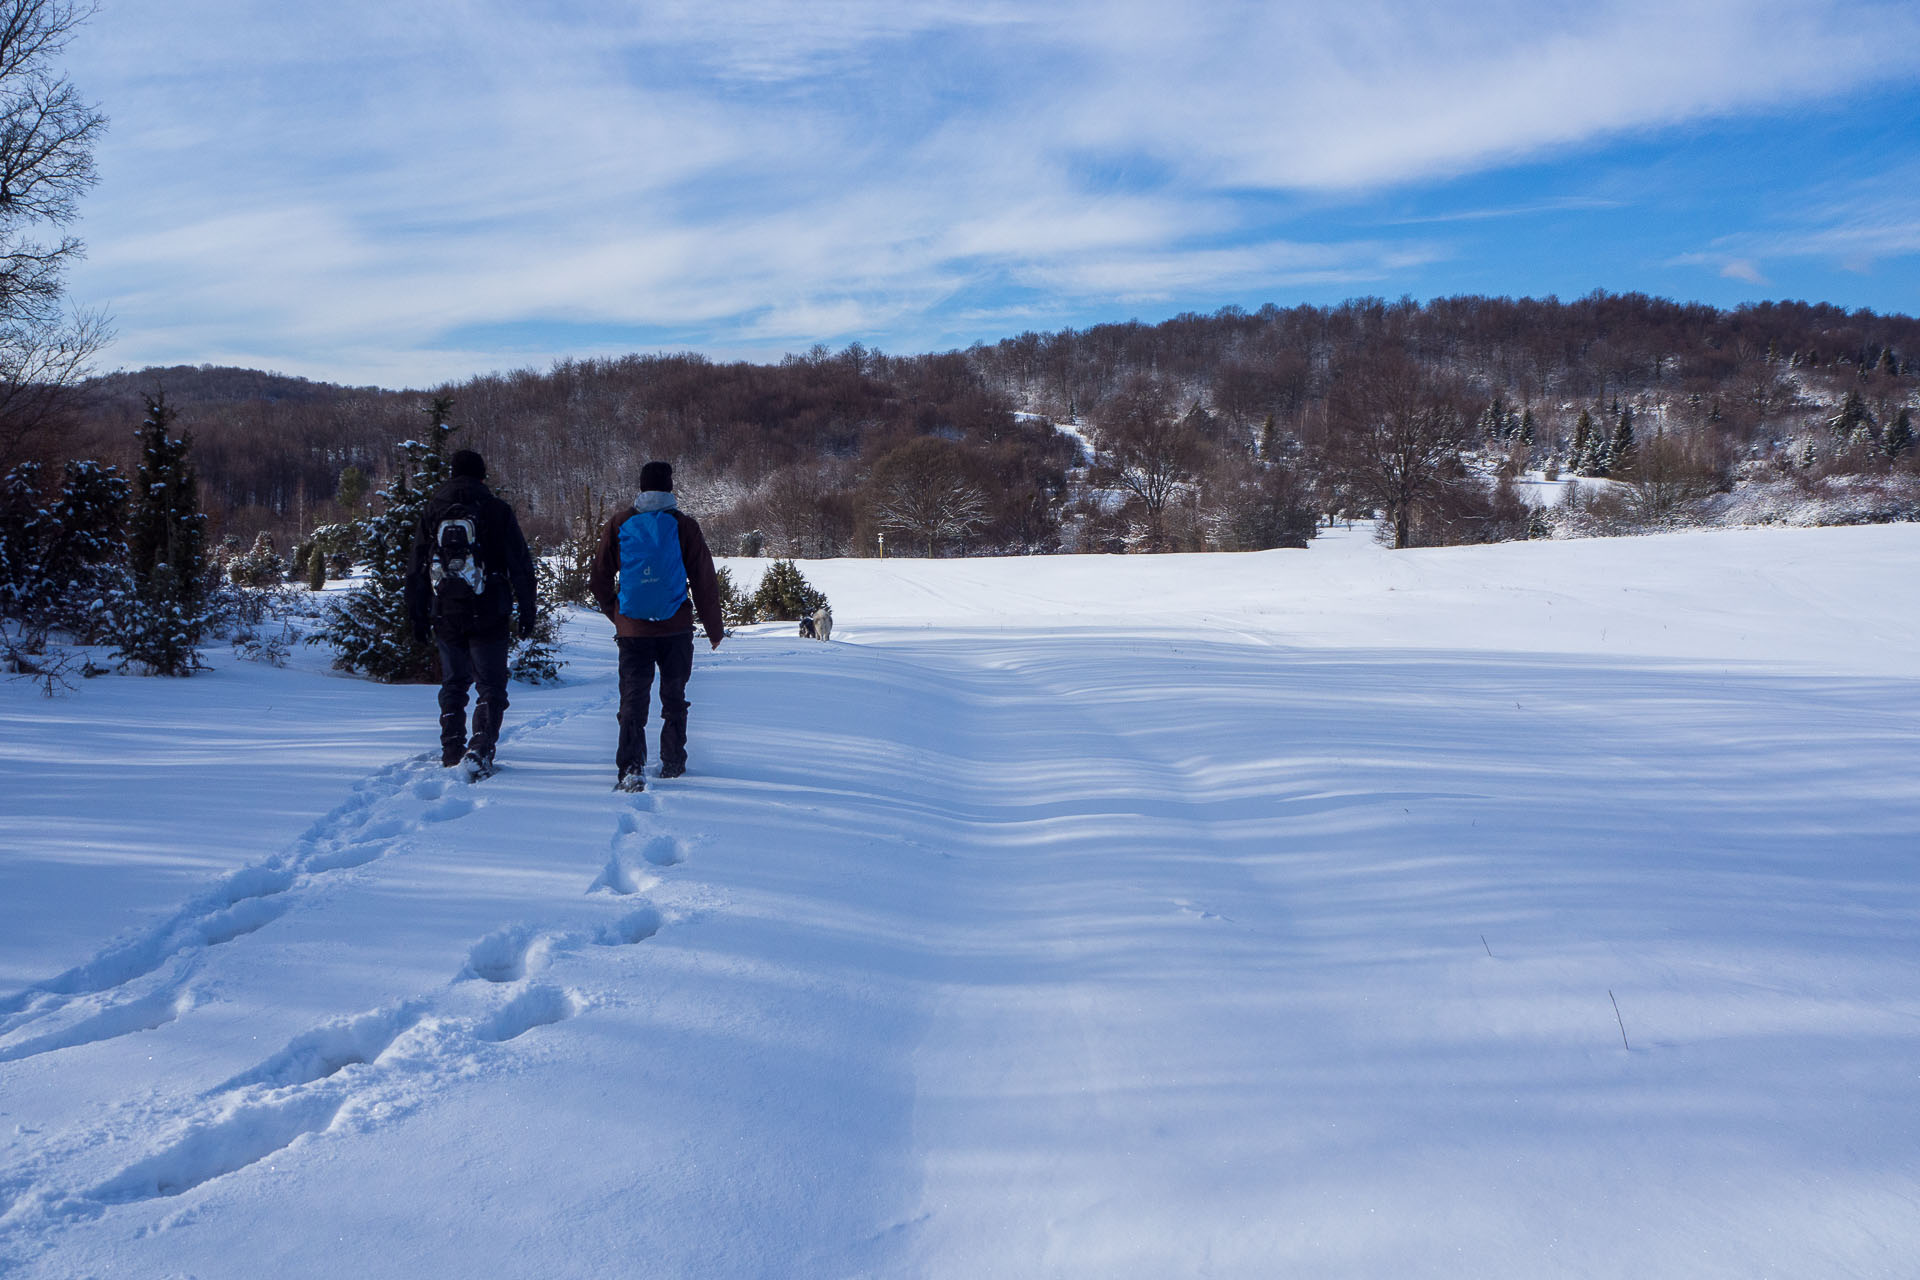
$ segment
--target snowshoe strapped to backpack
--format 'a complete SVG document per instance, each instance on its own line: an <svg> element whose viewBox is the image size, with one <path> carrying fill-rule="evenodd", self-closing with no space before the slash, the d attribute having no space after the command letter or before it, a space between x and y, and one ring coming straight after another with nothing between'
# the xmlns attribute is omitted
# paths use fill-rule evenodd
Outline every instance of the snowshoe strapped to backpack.
<svg viewBox="0 0 1920 1280"><path fill-rule="evenodd" d="M639 511L620 526L618 537L620 560L618 607L620 614L636 620L665 621L677 614L688 598L688 581L682 556L678 522L671 510Z"/></svg>
<svg viewBox="0 0 1920 1280"><path fill-rule="evenodd" d="M429 572L435 603L435 616L457 631L469 629L480 619L482 599L488 588L488 567L483 560L478 532L478 514L470 505L456 502L447 507L435 528Z"/></svg>

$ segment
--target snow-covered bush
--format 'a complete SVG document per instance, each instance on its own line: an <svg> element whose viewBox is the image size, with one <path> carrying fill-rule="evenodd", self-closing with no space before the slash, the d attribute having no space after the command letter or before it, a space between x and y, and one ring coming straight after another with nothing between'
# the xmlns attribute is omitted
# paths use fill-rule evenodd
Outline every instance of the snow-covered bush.
<svg viewBox="0 0 1920 1280"><path fill-rule="evenodd" d="M767 570L753 598L753 609L760 621L791 621L812 613L828 603L827 597L809 584L792 560L775 560Z"/></svg>
<svg viewBox="0 0 1920 1280"><path fill-rule="evenodd" d="M1753 482L1707 499L1698 510L1701 522L1720 526L1779 525L1802 527L1867 524L1920 520L1920 476L1909 472L1891 472L1879 475L1840 475L1809 479L1797 477L1767 483Z"/></svg>
<svg viewBox="0 0 1920 1280"><path fill-rule="evenodd" d="M42 495L40 465L22 464L0 479L0 616L11 621L9 648L41 653L50 634L59 633L77 644L97 643L106 636L105 597L118 581L125 552L124 531L129 483L113 468L87 459L67 462L60 490L49 497Z"/></svg>
<svg viewBox="0 0 1920 1280"><path fill-rule="evenodd" d="M510 678L535 685L558 682L564 662L560 655L561 644L560 623L568 602L563 595L563 574L552 557L536 554L534 558L538 607L533 636L525 638L516 638L509 665Z"/></svg>
<svg viewBox="0 0 1920 1280"><path fill-rule="evenodd" d="M746 625L759 621L755 608L754 598L742 592L735 583L728 568L719 566L716 570L722 614L722 627Z"/></svg>
<svg viewBox="0 0 1920 1280"><path fill-rule="evenodd" d="M278 554L272 535L263 530L256 537L250 549L227 560L227 577L233 585L246 588L265 588L278 585L284 578L286 565Z"/></svg>

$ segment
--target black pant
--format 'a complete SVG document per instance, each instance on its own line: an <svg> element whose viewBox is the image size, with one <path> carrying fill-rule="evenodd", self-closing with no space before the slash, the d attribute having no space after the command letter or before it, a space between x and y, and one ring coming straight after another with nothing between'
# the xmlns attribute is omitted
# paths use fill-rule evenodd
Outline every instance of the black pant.
<svg viewBox="0 0 1920 1280"><path fill-rule="evenodd" d="M646 727L655 668L659 670L662 723L659 752L664 765L684 768L686 761L686 734L688 703L684 694L693 665L693 631L660 637L618 637L620 705L616 766L622 775L641 768L647 761Z"/></svg>
<svg viewBox="0 0 1920 1280"><path fill-rule="evenodd" d="M507 691L510 636L502 634L436 639L443 676L439 699L443 760L453 760L466 750L484 757L493 755L508 702ZM477 685L478 692L474 710L472 739L468 739L465 713L469 688Z"/></svg>

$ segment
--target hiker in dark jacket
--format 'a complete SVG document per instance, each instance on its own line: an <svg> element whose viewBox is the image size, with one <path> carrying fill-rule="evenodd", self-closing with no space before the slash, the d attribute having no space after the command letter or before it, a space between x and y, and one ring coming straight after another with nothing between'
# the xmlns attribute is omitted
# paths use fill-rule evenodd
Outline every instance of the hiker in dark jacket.
<svg viewBox="0 0 1920 1280"><path fill-rule="evenodd" d="M724 634L717 575L699 523L676 508L670 464L653 460L642 468L640 493L632 506L615 514L603 529L588 580L593 596L615 627L619 654L620 708L616 790L643 791L647 749L645 733L654 671L658 669L661 687L660 777L675 778L686 772L687 682L692 671L695 610L712 648L718 649Z"/></svg>
<svg viewBox="0 0 1920 1280"><path fill-rule="evenodd" d="M487 468L478 452L459 450L450 459L451 477L428 498L414 534L405 594L416 639L437 644L443 678L439 698L443 767L462 766L472 781L491 773L496 745L508 699L506 691L513 610L517 602L521 637L531 636L535 627L537 603L533 560L512 508L483 483ZM471 739L467 735L466 709L469 688L478 685Z"/></svg>

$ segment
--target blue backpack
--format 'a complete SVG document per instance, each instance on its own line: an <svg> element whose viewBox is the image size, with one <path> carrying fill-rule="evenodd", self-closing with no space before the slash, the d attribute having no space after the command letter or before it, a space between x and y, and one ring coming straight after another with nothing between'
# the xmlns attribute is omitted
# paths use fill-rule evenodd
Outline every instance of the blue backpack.
<svg viewBox="0 0 1920 1280"><path fill-rule="evenodd" d="M620 560L618 607L620 614L637 620L664 621L676 615L688 597L688 583L681 551L678 523L672 511L638 512L622 524L618 533Z"/></svg>

